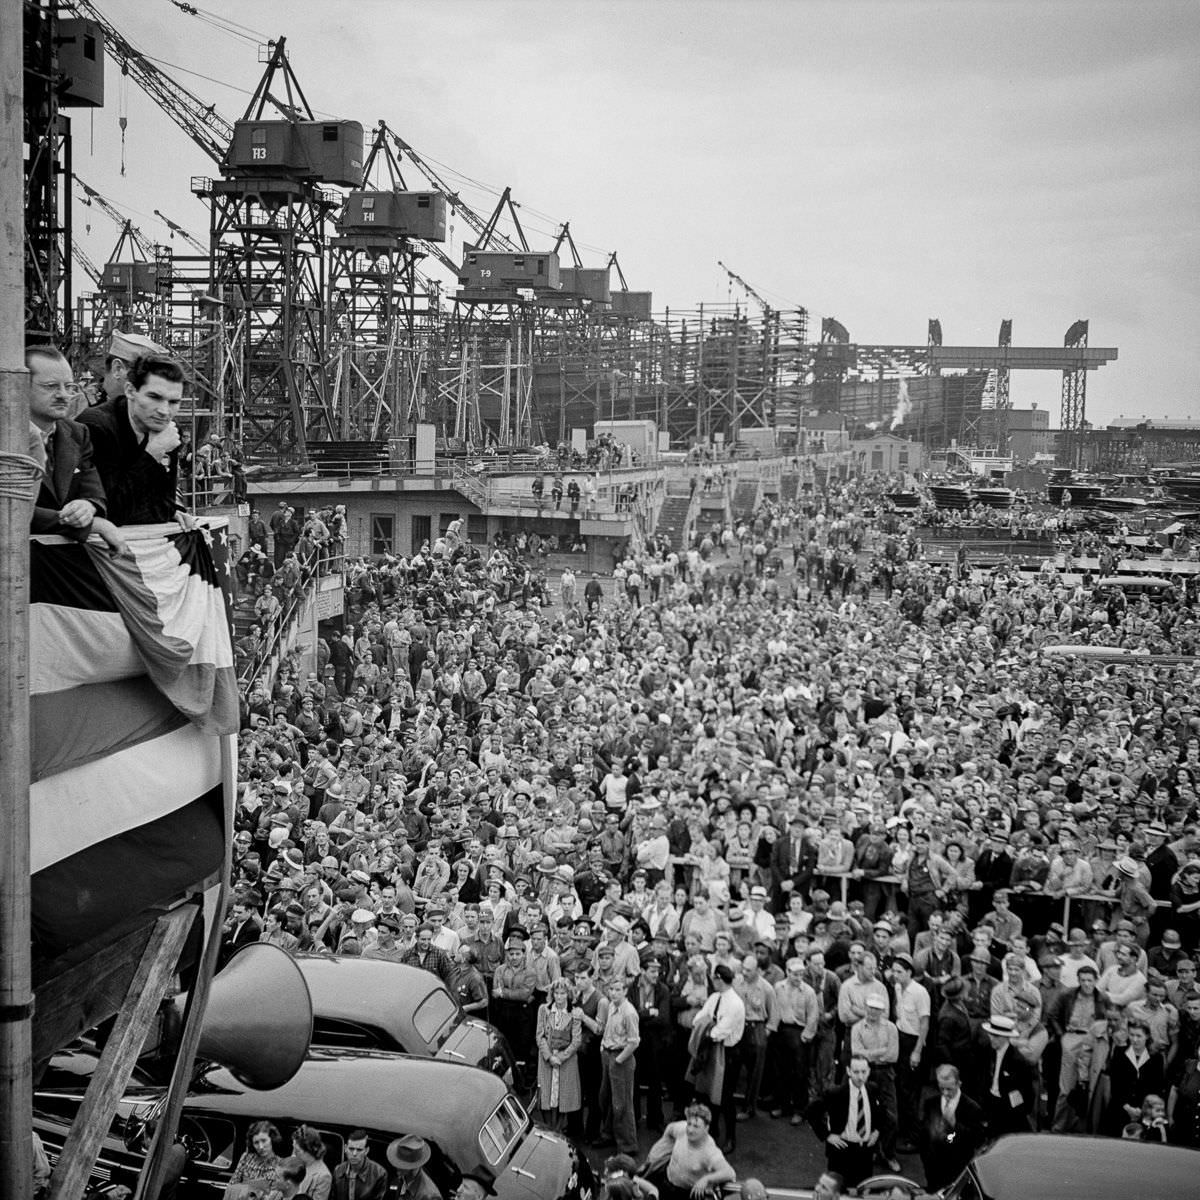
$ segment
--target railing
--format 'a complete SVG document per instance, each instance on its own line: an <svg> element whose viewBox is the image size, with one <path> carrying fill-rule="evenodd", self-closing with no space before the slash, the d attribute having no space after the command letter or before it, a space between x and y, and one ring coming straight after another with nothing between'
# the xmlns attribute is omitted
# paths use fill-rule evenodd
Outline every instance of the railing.
<svg viewBox="0 0 1200 1200"><path fill-rule="evenodd" d="M316 546L300 564L301 574L299 585L282 602L281 610L252 654L238 668L238 681L243 697L248 697L250 691L261 675L277 657L282 657L283 647L310 596L310 591L323 577L344 573L344 553L341 549L334 551L327 546Z"/></svg>

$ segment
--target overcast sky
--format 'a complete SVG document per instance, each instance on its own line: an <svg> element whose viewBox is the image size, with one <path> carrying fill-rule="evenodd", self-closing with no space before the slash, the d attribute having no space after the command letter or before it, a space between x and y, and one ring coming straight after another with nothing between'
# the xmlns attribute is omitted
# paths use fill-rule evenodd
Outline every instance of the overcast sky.
<svg viewBox="0 0 1200 1200"><path fill-rule="evenodd" d="M253 35L286 36L292 63L313 109L373 126L381 117L422 154L449 168L464 197L486 214L503 186L512 185L531 243L549 244L557 221L568 220L588 266L617 249L631 289L652 290L656 309L744 299L716 264L720 258L774 303L840 319L857 342L923 344L929 317L940 318L946 344L994 344L1002 317L1011 317L1018 345L1058 345L1075 318L1089 318L1091 345L1119 347L1120 360L1089 378L1088 418L1099 424L1118 415L1199 416L1200 246L1200 3L825 2L772 0L207 0L197 8L250 30L248 41L160 0L95 0L103 12L140 50L178 69L177 79L232 120L240 115L261 72ZM76 171L162 241L156 207L204 240L207 214L187 189L190 175L216 173L208 159L130 83L109 70L106 108L74 115ZM1013 405L1050 407L1057 423L1060 376L1019 372L1012 381ZM107 259L117 231L102 214L82 209L75 217L94 260ZM123 178L118 118L127 117ZM453 254L467 231L457 224Z"/></svg>

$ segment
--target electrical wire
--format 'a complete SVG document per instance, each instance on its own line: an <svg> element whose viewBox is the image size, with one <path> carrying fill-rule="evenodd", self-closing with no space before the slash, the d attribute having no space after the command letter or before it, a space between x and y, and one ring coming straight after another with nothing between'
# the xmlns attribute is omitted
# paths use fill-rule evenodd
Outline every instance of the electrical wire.
<svg viewBox="0 0 1200 1200"><path fill-rule="evenodd" d="M210 10L202 9L183 0L166 0L169 4L186 14L197 18L200 22L229 35L255 45L263 44L269 39L261 32L242 25Z"/></svg>

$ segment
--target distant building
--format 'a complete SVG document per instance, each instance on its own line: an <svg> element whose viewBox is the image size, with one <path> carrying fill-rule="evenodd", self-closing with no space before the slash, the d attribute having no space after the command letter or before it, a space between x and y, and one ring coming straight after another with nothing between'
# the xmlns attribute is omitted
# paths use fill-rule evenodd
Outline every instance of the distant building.
<svg viewBox="0 0 1200 1200"><path fill-rule="evenodd" d="M850 440L845 418L839 413L829 412L805 413L801 418L798 449L800 453L823 453L844 451L850 448Z"/></svg>
<svg viewBox="0 0 1200 1200"><path fill-rule="evenodd" d="M1170 463L1192 463L1200 461L1200 419L1171 419L1119 418L1110 422L1106 428L1092 431L1087 444L1090 459L1100 468L1111 470L1132 470Z"/></svg>
<svg viewBox="0 0 1200 1200"><path fill-rule="evenodd" d="M1053 453L1053 442L1049 422L1050 412L1034 406L1028 409L1011 409L1008 415L1008 450L1016 464L1027 464L1032 462L1036 455Z"/></svg>
<svg viewBox="0 0 1200 1200"><path fill-rule="evenodd" d="M922 471L925 464L925 448L920 442L888 434L880 434L869 438L852 441L851 446L858 468L865 472L885 472L890 474Z"/></svg>

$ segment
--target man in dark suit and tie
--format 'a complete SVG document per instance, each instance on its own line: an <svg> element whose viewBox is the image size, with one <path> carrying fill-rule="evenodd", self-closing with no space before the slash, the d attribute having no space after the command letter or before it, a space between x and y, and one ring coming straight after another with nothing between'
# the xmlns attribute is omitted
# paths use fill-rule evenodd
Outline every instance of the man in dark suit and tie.
<svg viewBox="0 0 1200 1200"><path fill-rule="evenodd" d="M787 835L778 839L773 846L771 854L771 870L773 896L776 912L787 912L790 896L795 893L805 893L809 887L817 860L817 849L805 836L806 822L802 816L796 815L790 821Z"/></svg>
<svg viewBox="0 0 1200 1200"><path fill-rule="evenodd" d="M222 966L243 947L259 941L263 931L263 927L253 908L246 899L237 899L234 903L230 914L224 924L220 953L220 961Z"/></svg>
<svg viewBox="0 0 1200 1200"><path fill-rule="evenodd" d="M936 1069L937 1093L926 1098L921 1105L919 1129L920 1151L926 1178L926 1188L932 1192L953 1182L981 1146L986 1136L986 1123L982 1109L962 1091L960 1074L955 1066L944 1064Z"/></svg>
<svg viewBox="0 0 1200 1200"><path fill-rule="evenodd" d="M832 1089L810 1107L809 1120L818 1137L825 1142L828 1169L841 1175L847 1188L854 1187L872 1174L874 1161L881 1139L891 1128L885 1102L869 1080L871 1067L866 1058L855 1056L850 1059L846 1082Z"/></svg>
<svg viewBox="0 0 1200 1200"><path fill-rule="evenodd" d="M73 373L66 359L53 346L32 346L25 350L25 362L29 372L28 390L31 432L36 429L40 444L32 446L45 471L34 500L30 531L41 534L52 533L83 542L93 533L98 534L115 552L124 553L127 547L119 531L105 517L107 509L104 487L93 461L89 430L68 417L76 395Z"/></svg>

